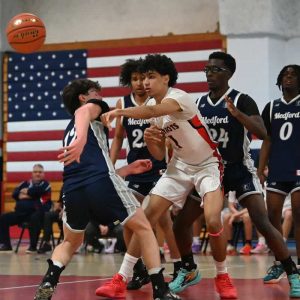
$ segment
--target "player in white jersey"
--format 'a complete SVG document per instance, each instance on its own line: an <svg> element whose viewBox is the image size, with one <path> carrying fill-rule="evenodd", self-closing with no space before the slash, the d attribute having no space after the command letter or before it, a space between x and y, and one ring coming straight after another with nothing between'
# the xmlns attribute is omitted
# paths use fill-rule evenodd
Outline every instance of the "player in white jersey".
<svg viewBox="0 0 300 300"><path fill-rule="evenodd" d="M153 125L145 131L144 138L151 154L157 159L162 159L165 155L165 143L166 139L171 142L173 149L173 155L165 173L160 179L151 193L150 202L145 213L153 227L156 223L159 217L172 205L182 208L189 193L195 188L203 200L203 205L207 228L211 238L211 245L214 258L217 264L222 267L227 277L226 286L231 298L237 298L236 290L232 284L225 265L226 253L226 238L223 232L223 226L221 220L221 212L223 205L223 197L221 189L221 182L223 167L220 161L220 156L217 150L217 144L212 140L209 131L204 123L195 103L189 94L181 90L173 88L177 79L177 71L172 60L164 55L147 55L143 62L142 67L145 76L144 85L148 95L156 100L156 105L113 110L103 115L101 120L109 127L114 118L120 116L136 118L152 119ZM197 284L201 278L195 265L191 271L185 274L181 274L181 281L189 285ZM130 253L135 253L136 257L141 256L139 244L135 241L130 244ZM175 292L179 292L183 289L178 288Z"/></svg>

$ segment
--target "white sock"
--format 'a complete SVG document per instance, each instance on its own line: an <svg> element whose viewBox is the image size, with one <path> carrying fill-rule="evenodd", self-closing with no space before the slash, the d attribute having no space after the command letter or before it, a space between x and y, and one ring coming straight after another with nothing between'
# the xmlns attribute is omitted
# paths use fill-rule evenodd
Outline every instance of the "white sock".
<svg viewBox="0 0 300 300"><path fill-rule="evenodd" d="M226 260L222 261L224 262L219 262L215 260L214 261L215 265L217 274L223 274L228 273L226 264Z"/></svg>
<svg viewBox="0 0 300 300"><path fill-rule="evenodd" d="M287 242L287 238L283 237L284 242L286 243Z"/></svg>
<svg viewBox="0 0 300 300"><path fill-rule="evenodd" d="M120 269L118 273L123 276L123 278L127 281L130 276L132 276L133 270L133 268L136 263L138 259L139 258L134 257L127 253L124 256L123 261L121 265Z"/></svg>
<svg viewBox="0 0 300 300"><path fill-rule="evenodd" d="M53 265L57 266L61 268L65 266L60 262L55 260L53 260L52 259Z"/></svg>
<svg viewBox="0 0 300 300"><path fill-rule="evenodd" d="M193 244L199 245L200 244L200 240L199 236L194 236L193 239Z"/></svg>
<svg viewBox="0 0 300 300"><path fill-rule="evenodd" d="M259 237L258 239L258 243L264 245L266 245L266 242L265 237Z"/></svg>

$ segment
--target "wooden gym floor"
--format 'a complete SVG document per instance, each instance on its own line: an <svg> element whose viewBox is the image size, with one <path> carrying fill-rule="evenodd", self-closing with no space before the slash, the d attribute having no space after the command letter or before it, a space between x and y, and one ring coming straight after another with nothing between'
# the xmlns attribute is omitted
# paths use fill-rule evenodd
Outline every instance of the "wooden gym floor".
<svg viewBox="0 0 300 300"><path fill-rule="evenodd" d="M83 300L104 299L99 297L95 296L94 292L96 288L110 278L118 270L123 257L121 254L99 254L90 253L86 254L76 254L71 262L65 270L61 278L60 283L52 300ZM46 270L47 266L46 260L50 255L26 254L27 245L22 244L18 254L12 253L0 253L0 300L32 300L37 286ZM229 272L233 278L238 291L239 300L284 300L289 299L288 294L289 289L287 279L283 279L280 283L276 284L263 285L262 278L265 274L267 269L271 266L273 259L272 255L248 255L227 256ZM215 272L212 257L209 255L194 255L203 279L197 285L189 287L188 289L180 294L184 300L204 300L219 299L214 289L213 277L215 276ZM133 300L152 300L150 283L138 291L131 291L127 293L126 299ZM166 278L172 271L172 263L164 263ZM295 255L295 246L294 243L289 245L292 255Z"/></svg>

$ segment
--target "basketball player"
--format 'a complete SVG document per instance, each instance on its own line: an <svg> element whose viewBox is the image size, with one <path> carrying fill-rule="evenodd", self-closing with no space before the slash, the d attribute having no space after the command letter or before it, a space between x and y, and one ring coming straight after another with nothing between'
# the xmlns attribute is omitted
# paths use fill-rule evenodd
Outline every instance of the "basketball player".
<svg viewBox="0 0 300 300"><path fill-rule="evenodd" d="M269 217L273 225L282 233L281 221L283 204L286 197L290 192L291 196L291 201L294 224L298 264L300 266L300 153L299 149L300 115L300 65L286 65L280 72L277 79L277 84L282 93L282 97L268 103L264 109L262 115L267 131L267 137L264 139L260 153L258 173L262 183L267 179L263 175L264 168L268 165L269 170L266 189L267 193L267 206ZM276 261L273 266L269 269L268 273L264 279L264 283L274 283L279 281L284 275L284 265L280 264L280 259L276 252L274 252Z"/></svg>
<svg viewBox="0 0 300 300"><path fill-rule="evenodd" d="M202 115L205 115L205 122L209 127L212 135L219 142L218 147L224 161L224 187L225 193L235 189L237 198L243 207L247 208L253 222L260 233L264 235L270 248L281 262L285 271L288 275L291 286L290 291L290 297L300 297L300 283L297 269L289 254L288 250L279 232L273 227L268 218L262 193L262 189L258 179L254 165L249 153L250 138L248 133L252 133L263 140L266 136L266 131L256 104L252 98L234 89L230 88L228 82L234 73L236 68L235 59L230 55L223 52L214 52L209 57L208 63L204 70L205 71L210 92L206 95L197 100L198 108ZM191 245L191 238L189 237L190 227L194 219L202 212L198 208L197 201L188 201L181 217L178 217L174 226L175 235L178 247L182 255L182 262L183 266L189 258L192 262Z"/></svg>
<svg viewBox="0 0 300 300"><path fill-rule="evenodd" d="M182 208L186 200L187 195L195 188L203 200L204 212L208 231L211 237L211 244L214 251L214 259L223 266L226 256L226 239L221 221L221 212L223 205L223 197L221 189L222 166L216 144L213 140L195 103L189 94L179 89L173 88L176 82L178 74L174 64L171 59L164 55L155 55L147 55L142 65L142 69L145 74L144 86L149 96L156 100L157 105L118 109L106 113L102 117L108 126L113 119L120 116L135 118L151 119L153 125L145 130L144 137L150 152L157 159L162 159L165 155L165 139L169 140L173 148L173 154L166 171L159 180L151 193L149 204L144 211L152 226L156 224L159 217L172 205ZM197 284L201 279L199 271L194 269L184 281L189 285ZM236 298L236 292L227 273L223 275L227 278L227 291L231 298ZM136 238L130 245L130 249L136 258L141 255Z"/></svg>
<svg viewBox="0 0 300 300"><path fill-rule="evenodd" d="M129 149L127 156L127 162L131 163L139 159L150 159L152 162L152 169L145 173L129 175L124 179L128 182L128 187L136 191L145 197L147 196L166 168L166 164L165 159L157 160L151 156L144 140L144 130L149 127L149 120L128 118L124 117L118 117L116 121L115 133L110 152L111 159L114 165L120 153L125 133L127 137ZM139 71L141 59L137 60L129 59L121 66L120 79L120 84L131 88L130 94L118 100L116 108L138 107L148 104L149 98L144 88L143 83L144 75ZM179 272L181 265L180 255L177 248L172 227L172 222L169 210L158 220L161 230L163 231L170 250L170 255L173 261L174 267L174 277ZM133 279L127 284L127 289L132 290L138 289L151 280L141 259L139 259L133 270Z"/></svg>
<svg viewBox="0 0 300 300"><path fill-rule="evenodd" d="M119 223L124 224L124 230L129 231L128 235L133 234L132 238L141 241L143 257L152 281L154 298L163 300L178 299L178 297L169 292L163 277L157 242L151 227L137 201L126 185L123 179L116 174L109 157L107 133L99 120L100 115L104 112L109 111L109 107L99 96L100 87L98 83L85 79L80 79L72 82L63 89L63 101L66 108L73 116L65 131L63 152L58 157L64 164L63 176L64 180L63 200L64 206L64 241L56 247L49 261L49 268L36 293L35 300L51 299L61 273L69 262L77 248L81 245L84 235L84 230L90 219L100 224ZM122 264L120 273L115 276L113 280L119 283L110 293L109 298L125 296L126 280L128 270ZM128 251L124 258L131 260L135 259Z"/></svg>

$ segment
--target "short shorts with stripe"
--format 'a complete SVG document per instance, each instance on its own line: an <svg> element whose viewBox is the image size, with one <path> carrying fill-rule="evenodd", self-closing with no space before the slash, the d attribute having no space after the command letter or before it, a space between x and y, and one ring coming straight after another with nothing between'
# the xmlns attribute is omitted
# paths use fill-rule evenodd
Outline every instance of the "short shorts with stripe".
<svg viewBox="0 0 300 300"><path fill-rule="evenodd" d="M267 179L267 185L266 190L269 191L281 194L286 196L290 193L292 193L300 190L300 181L283 182L277 181L279 182L273 182L275 181L269 182Z"/></svg>
<svg viewBox="0 0 300 300"><path fill-rule="evenodd" d="M139 193L143 195L143 196L147 196L153 188L155 186L156 182L134 182L130 181L128 184L128 187L133 190L134 190Z"/></svg>
<svg viewBox="0 0 300 300"><path fill-rule="evenodd" d="M236 191L236 199L239 201L248 196L254 194L263 194L263 190L258 177L256 173L256 169L253 165L252 160L246 160L243 162L233 163L229 163L225 164L224 172L223 185L225 194L229 193L229 191Z"/></svg>
<svg viewBox="0 0 300 300"><path fill-rule="evenodd" d="M187 196L191 193L194 188L203 200L205 193L217 190L221 186L222 170L222 165L216 157L212 156L198 165L189 165L175 158L172 158L167 167L166 171L159 180L151 192L151 194L158 195L172 202L177 208L182 209L186 201Z"/></svg>
<svg viewBox="0 0 300 300"><path fill-rule="evenodd" d="M95 182L83 187L70 191L63 195L64 212L63 217L64 224L72 231L79 232L84 231L89 221L93 221L99 224L107 225L112 223L116 225L120 223L124 225L129 218L136 212L136 208L140 206L139 202L135 198L123 179L114 173L113 175L100 178Z"/></svg>

